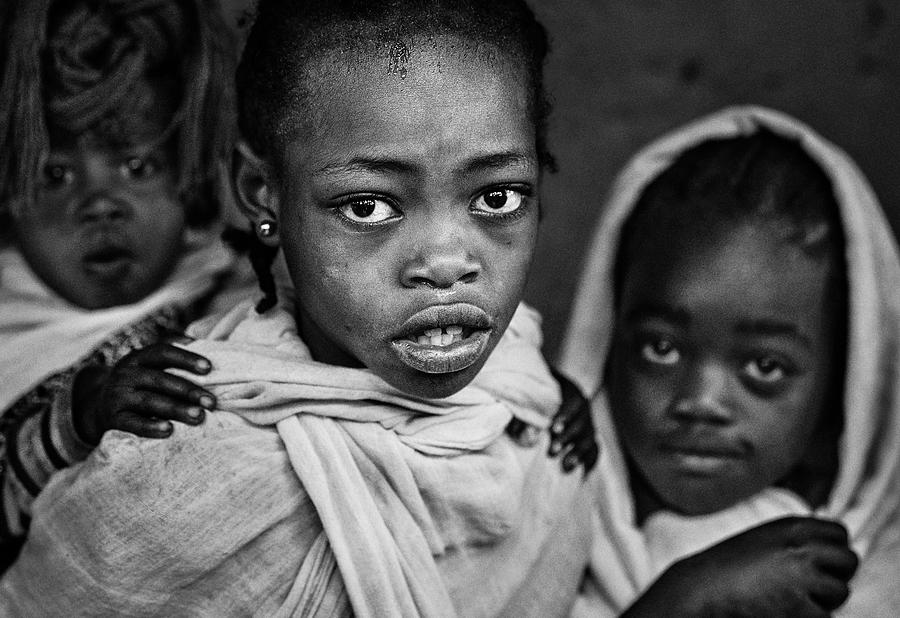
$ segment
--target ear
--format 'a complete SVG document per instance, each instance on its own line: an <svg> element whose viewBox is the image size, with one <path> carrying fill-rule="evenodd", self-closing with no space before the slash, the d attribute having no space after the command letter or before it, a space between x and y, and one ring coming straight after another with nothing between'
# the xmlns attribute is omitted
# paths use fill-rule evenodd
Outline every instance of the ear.
<svg viewBox="0 0 900 618"><path fill-rule="evenodd" d="M280 245L279 222L279 205L278 194L273 185L274 175L270 165L255 153L245 141L239 140L235 148L232 166L232 179L238 200L238 206L251 223L260 241L271 248ZM259 224L264 221L274 222L274 233L266 236L259 235Z"/></svg>

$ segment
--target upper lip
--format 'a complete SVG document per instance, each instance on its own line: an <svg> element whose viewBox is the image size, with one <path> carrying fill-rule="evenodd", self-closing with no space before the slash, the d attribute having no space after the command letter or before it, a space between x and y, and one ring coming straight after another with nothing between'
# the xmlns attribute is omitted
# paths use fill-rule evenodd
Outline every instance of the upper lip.
<svg viewBox="0 0 900 618"><path fill-rule="evenodd" d="M83 261L92 262L106 262L121 259L127 259L133 257L133 253L125 247L117 245L106 245L93 248L84 253Z"/></svg>
<svg viewBox="0 0 900 618"><path fill-rule="evenodd" d="M663 451L683 453L698 456L735 458L744 457L747 453L748 448L739 442L718 438L710 438L702 439L692 438L690 439L676 439L667 441L662 444Z"/></svg>
<svg viewBox="0 0 900 618"><path fill-rule="evenodd" d="M492 328L493 321L485 311L474 305L467 303L455 303L432 305L418 311L408 318L398 329L397 339L420 333L429 328L442 327L457 325L478 330L484 330Z"/></svg>

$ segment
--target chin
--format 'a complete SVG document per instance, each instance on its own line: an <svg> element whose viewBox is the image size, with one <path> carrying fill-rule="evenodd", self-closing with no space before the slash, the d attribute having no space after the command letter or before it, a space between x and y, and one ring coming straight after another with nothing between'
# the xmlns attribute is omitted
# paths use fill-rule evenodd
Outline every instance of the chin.
<svg viewBox="0 0 900 618"><path fill-rule="evenodd" d="M440 399L452 396L470 384L477 375L480 368L480 363L477 368L471 367L455 372L436 374L430 374L412 370L407 374L402 376L397 380L387 380L391 385L409 395L424 399Z"/></svg>

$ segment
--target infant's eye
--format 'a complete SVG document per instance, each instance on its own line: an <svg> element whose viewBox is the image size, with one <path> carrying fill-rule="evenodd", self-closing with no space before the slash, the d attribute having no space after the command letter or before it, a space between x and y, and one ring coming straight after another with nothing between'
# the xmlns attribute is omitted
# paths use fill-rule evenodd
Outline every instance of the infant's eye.
<svg viewBox="0 0 900 618"><path fill-rule="evenodd" d="M152 158L146 158L135 156L127 158L122 164L120 170L123 176L128 178L143 179L148 178L154 175L158 172L160 165Z"/></svg>
<svg viewBox="0 0 900 618"><path fill-rule="evenodd" d="M761 356L748 361L743 368L744 372L752 379L759 382L768 383L775 383L785 378L787 374L787 369L780 361L770 356Z"/></svg>
<svg viewBox="0 0 900 618"><path fill-rule="evenodd" d="M660 337L644 342L641 347L640 352L643 359L652 363L664 365L675 365L681 358L680 353L671 340Z"/></svg>
<svg viewBox="0 0 900 618"><path fill-rule="evenodd" d="M66 165L49 163L44 166L43 173L43 185L48 188L54 189L58 189L73 183L75 179L75 174L73 169Z"/></svg>
<svg viewBox="0 0 900 618"><path fill-rule="evenodd" d="M351 221L356 223L367 224L378 224L399 217L400 213L386 201L380 199L367 197L354 199L338 207L340 214Z"/></svg>
<svg viewBox="0 0 900 618"><path fill-rule="evenodd" d="M494 215L500 215L513 213L522 207L524 200L524 196L522 192L512 189L507 188L505 189L492 189L483 193L476 198L471 206L472 210Z"/></svg>

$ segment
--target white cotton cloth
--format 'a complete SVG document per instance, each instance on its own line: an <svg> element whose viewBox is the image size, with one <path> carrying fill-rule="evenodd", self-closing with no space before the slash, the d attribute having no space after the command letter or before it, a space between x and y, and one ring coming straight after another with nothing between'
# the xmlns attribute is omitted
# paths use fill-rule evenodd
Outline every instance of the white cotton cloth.
<svg viewBox="0 0 900 618"><path fill-rule="evenodd" d="M355 616L564 616L568 614L590 550L589 497L578 474L563 475L559 460L546 457L547 434L533 448L518 447L503 431L513 415L545 428L560 402L558 387L541 357L538 317L530 308L520 307L503 337L474 382L453 396L438 400L414 398L395 389L369 371L313 362L289 312L280 307L261 316L245 303L217 321L208 319L188 332L199 339L187 347L209 358L215 370L198 381L216 394L219 408L199 427L178 426L170 439L153 441L111 431L83 466L59 474L36 500L29 538L19 559L0 583L0 613L25 614L38 607L52 615L72 607L85 614L259 616L345 615L351 607Z"/></svg>
<svg viewBox="0 0 900 618"><path fill-rule="evenodd" d="M161 287L137 303L96 310L83 309L64 300L47 287L32 271L19 252L9 247L0 252L0 380L0 410L5 410L46 378L75 364L87 356L99 345L124 328L166 307L186 307L209 293L219 277L228 272L235 263L235 255L210 234L195 234L173 273Z"/></svg>
<svg viewBox="0 0 900 618"><path fill-rule="evenodd" d="M605 204L588 255L563 348L562 367L586 392L595 393L594 410L604 453L598 468L600 490L596 496L597 533L592 562L593 579L581 606L592 616L613 616L625 609L668 563L712 544L725 537L782 515L810 513L800 500L785 490L767 490L720 515L692 518L664 514L637 529L625 465L600 384L613 327L613 269L622 227L646 186L684 151L706 140L752 134L761 127L798 141L830 178L840 208L846 243L850 319L844 395L845 427L841 442L839 472L828 502L814 514L845 523L853 546L861 558L861 566L851 584L851 597L837 615L856 616L900 616L900 587L896 586L900 563L900 267L897 245L870 185L852 159L802 123L779 112L753 106L731 107L692 123L650 144L636 155L618 177Z"/></svg>

